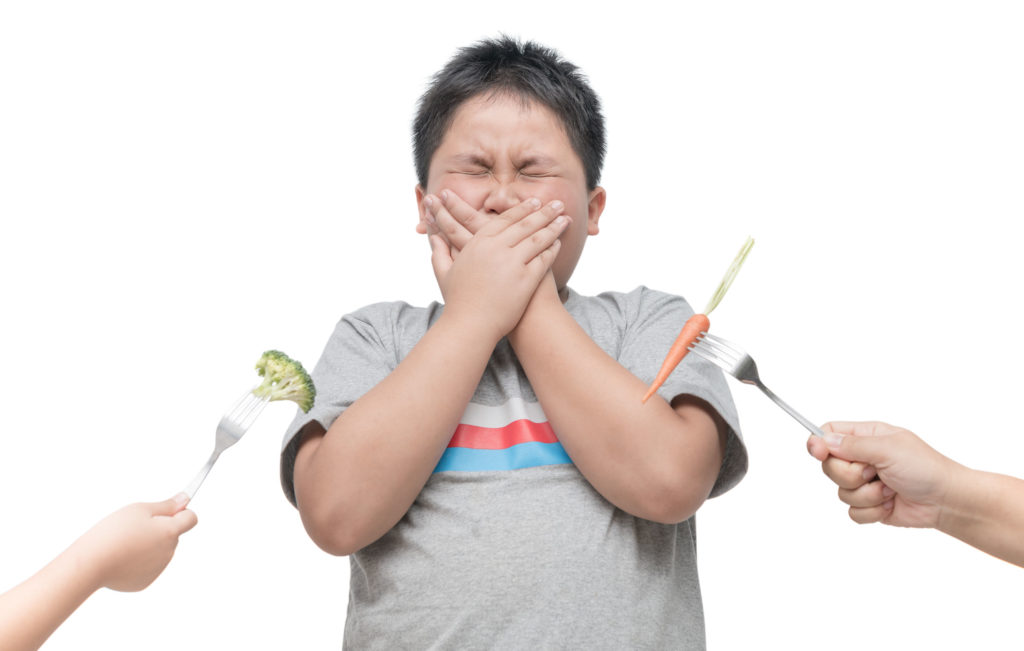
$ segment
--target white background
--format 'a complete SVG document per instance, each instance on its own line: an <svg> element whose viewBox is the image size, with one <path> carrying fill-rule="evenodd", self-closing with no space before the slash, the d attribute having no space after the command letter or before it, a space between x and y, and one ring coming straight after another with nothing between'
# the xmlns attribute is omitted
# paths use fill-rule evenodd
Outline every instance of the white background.
<svg viewBox="0 0 1024 651"><path fill-rule="evenodd" d="M427 79L462 45L503 32L551 45L585 70L604 102L610 143L603 181L609 196L600 236L592 240L571 284L583 294L646 285L685 295L701 309L746 235L758 242L729 295L713 316L713 330L752 351L769 386L812 419L882 419L912 428L943 452L970 466L1024 477L1024 430L1019 419L1022 355L1020 224L1024 211L1024 13L1017 2L821 2L609 3L548 1L341 8L341 3L195 2L6 2L0 9L0 343L3 347L0 478L3 512L0 590L34 573L100 517L128 502L161 500L180 490L207 458L220 413L256 379L251 365L265 348L280 348L312 367L338 317L371 301L402 299L422 304L438 297L423 237L416 234L409 122ZM751 387L732 382L751 458L750 472L737 489L701 508L699 549L709 648L1018 648L1023 572L935 532L853 524L804 446L806 432ZM278 487L277 454L293 406L278 403L220 460L192 505L200 520L163 576L139 595L100 591L52 637L50 649L339 648L347 599L348 560L328 556L312 545Z"/></svg>

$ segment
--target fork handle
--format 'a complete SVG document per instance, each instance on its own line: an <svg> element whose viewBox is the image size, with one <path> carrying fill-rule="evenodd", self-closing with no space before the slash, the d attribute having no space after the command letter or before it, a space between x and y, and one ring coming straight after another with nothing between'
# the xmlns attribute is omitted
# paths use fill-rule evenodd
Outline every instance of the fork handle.
<svg viewBox="0 0 1024 651"><path fill-rule="evenodd" d="M206 478L220 454L220 449L213 452L203 467L202 467L183 492L191 499L195 494Z"/></svg>
<svg viewBox="0 0 1024 651"><path fill-rule="evenodd" d="M824 436L822 430L805 418L781 399L763 384L759 382L755 385L766 395L814 435L820 438Z"/></svg>

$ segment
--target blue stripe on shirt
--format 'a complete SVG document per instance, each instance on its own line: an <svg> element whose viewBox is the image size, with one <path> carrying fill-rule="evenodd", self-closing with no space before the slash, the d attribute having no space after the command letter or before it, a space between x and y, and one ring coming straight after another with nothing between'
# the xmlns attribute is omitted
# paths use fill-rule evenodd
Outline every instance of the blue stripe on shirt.
<svg viewBox="0 0 1024 651"><path fill-rule="evenodd" d="M457 447L447 448L433 472L458 471L497 471L512 470L544 465L571 464L571 460L560 443L546 443L528 442L497 450L465 448Z"/></svg>

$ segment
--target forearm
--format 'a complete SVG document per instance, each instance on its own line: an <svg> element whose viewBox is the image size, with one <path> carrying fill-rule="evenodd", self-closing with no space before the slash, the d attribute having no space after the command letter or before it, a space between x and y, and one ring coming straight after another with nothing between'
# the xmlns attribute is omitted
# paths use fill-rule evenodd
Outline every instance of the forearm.
<svg viewBox="0 0 1024 651"><path fill-rule="evenodd" d="M942 531L994 556L1015 564L1024 568L1024 480L1004 475L968 469L961 466L955 475L943 505L937 528Z"/></svg>
<svg viewBox="0 0 1024 651"><path fill-rule="evenodd" d="M579 470L606 499L633 515L660 522L678 522L691 516L709 495L721 464L722 454L717 423L698 407L678 412L661 399L640 403L647 386L592 341L556 298L532 302L509 339L557 436Z"/></svg>
<svg viewBox="0 0 1024 651"><path fill-rule="evenodd" d="M23 651L38 649L50 636L99 586L88 567L72 548L63 553L36 574L21 584L0 596L0 647L6 650Z"/></svg>
<svg viewBox="0 0 1024 651"><path fill-rule="evenodd" d="M296 461L295 485L298 507L311 538L327 551L341 555L352 553L380 537L400 520L420 492L443 453L483 373L496 342L479 334L471 325L443 314L392 373L342 413L320 440L304 444Z"/></svg>

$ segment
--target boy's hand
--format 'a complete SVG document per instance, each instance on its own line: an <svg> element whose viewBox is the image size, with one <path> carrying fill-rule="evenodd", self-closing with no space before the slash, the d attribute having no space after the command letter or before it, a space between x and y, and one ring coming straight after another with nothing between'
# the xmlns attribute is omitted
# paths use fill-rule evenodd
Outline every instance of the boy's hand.
<svg viewBox="0 0 1024 651"><path fill-rule="evenodd" d="M497 341L515 327L540 282L548 272L560 246L558 238L570 221L569 217L562 214L563 205L559 200L542 207L537 199L525 201L496 217L487 217L473 210L449 191L442 193L447 204L432 195L426 198L433 268L448 311L478 321ZM446 206L453 206L461 219L454 218ZM465 222L478 229L471 234Z"/></svg>
<svg viewBox="0 0 1024 651"><path fill-rule="evenodd" d="M153 582L171 560L180 535L194 527L197 522L195 513L186 509L187 497L181 495L161 502L131 504L109 515L94 526L73 544L72 549L96 579L96 587L106 587L120 591L140 591Z"/></svg>
<svg viewBox="0 0 1024 651"><path fill-rule="evenodd" d="M810 437L807 444L809 453L821 462L824 473L839 486L839 499L850 506L849 515L857 523L881 522L895 526L914 527L937 527L950 480L959 466L930 447L910 431L880 422L847 423L834 422L824 425L825 438Z"/></svg>
<svg viewBox="0 0 1024 651"><path fill-rule="evenodd" d="M417 230L428 235L440 235L448 245L454 257L485 224L495 218L474 209L453 191L444 189L439 196L429 195L425 200L427 208L425 221L418 226ZM512 218L514 211L523 207L521 202L499 216Z"/></svg>

